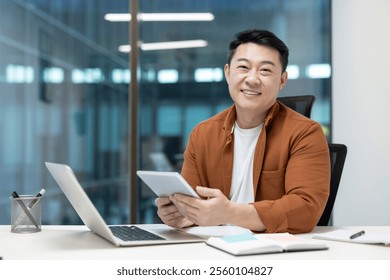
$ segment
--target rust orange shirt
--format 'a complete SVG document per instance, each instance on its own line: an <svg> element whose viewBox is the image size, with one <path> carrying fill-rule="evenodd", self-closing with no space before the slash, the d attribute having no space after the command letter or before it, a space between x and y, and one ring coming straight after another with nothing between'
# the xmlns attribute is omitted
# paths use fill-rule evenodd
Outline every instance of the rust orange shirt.
<svg viewBox="0 0 390 280"><path fill-rule="evenodd" d="M277 101L269 111L265 120L263 129L257 141L254 158L253 169L253 182L255 198L254 205L264 225L267 232L282 232L299 233L311 231L316 225L324 209L329 195L330 177L330 164L329 151L326 138L320 125L314 121L303 116ZM233 128L236 116L234 105L226 110L198 124L191 133L184 155L182 174L192 187L200 186L220 189L228 198L230 194L233 167L234 145Z"/></svg>

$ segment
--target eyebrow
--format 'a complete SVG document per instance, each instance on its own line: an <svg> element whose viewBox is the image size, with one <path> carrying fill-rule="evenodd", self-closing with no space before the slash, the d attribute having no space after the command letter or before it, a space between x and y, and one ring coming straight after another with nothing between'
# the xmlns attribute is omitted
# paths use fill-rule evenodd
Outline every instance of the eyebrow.
<svg viewBox="0 0 390 280"><path fill-rule="evenodd" d="M275 66L276 66L274 62L268 60L265 60L261 61L261 64L269 64ZM235 61L239 62L243 61L244 62L249 62L249 60L245 58L239 58Z"/></svg>

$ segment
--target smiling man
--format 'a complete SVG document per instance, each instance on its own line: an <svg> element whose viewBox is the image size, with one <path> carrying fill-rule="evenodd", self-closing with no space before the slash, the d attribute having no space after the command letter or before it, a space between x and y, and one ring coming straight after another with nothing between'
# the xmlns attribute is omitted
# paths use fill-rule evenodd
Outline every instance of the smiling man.
<svg viewBox="0 0 390 280"><path fill-rule="evenodd" d="M234 103L230 108L197 125L192 131L184 155L182 175L204 200L177 194L170 197L161 197L156 199L159 217L168 225L180 228L195 225L207 226L228 224L240 226L256 231L301 233L311 231L317 223L324 209L329 194L330 174L330 162L327 141L319 124L301 115L275 100L287 81L287 69L289 51L285 44L271 32L264 30L247 30L237 34L235 40L230 43L227 63L224 69L230 95Z"/></svg>

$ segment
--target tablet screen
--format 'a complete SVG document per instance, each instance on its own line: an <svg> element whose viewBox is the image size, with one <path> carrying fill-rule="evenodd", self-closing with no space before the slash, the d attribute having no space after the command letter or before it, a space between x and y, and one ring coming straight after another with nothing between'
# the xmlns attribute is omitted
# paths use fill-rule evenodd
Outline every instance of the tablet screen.
<svg viewBox="0 0 390 280"><path fill-rule="evenodd" d="M169 196L177 193L199 198L199 196L180 174L176 172L149 171L144 171L138 170L137 174L142 180L156 195L160 197L165 196Z"/></svg>

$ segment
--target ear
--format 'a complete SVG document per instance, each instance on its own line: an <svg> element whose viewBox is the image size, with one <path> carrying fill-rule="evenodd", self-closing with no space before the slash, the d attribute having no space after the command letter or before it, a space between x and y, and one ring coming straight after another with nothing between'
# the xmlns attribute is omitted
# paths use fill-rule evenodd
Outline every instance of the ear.
<svg viewBox="0 0 390 280"><path fill-rule="evenodd" d="M225 64L224 68L224 72L225 78L228 84L229 84L229 78L230 68L228 64Z"/></svg>
<svg viewBox="0 0 390 280"><path fill-rule="evenodd" d="M287 82L288 76L288 75L287 71L284 71L281 76L281 79L279 87L279 91L281 91L285 86Z"/></svg>

